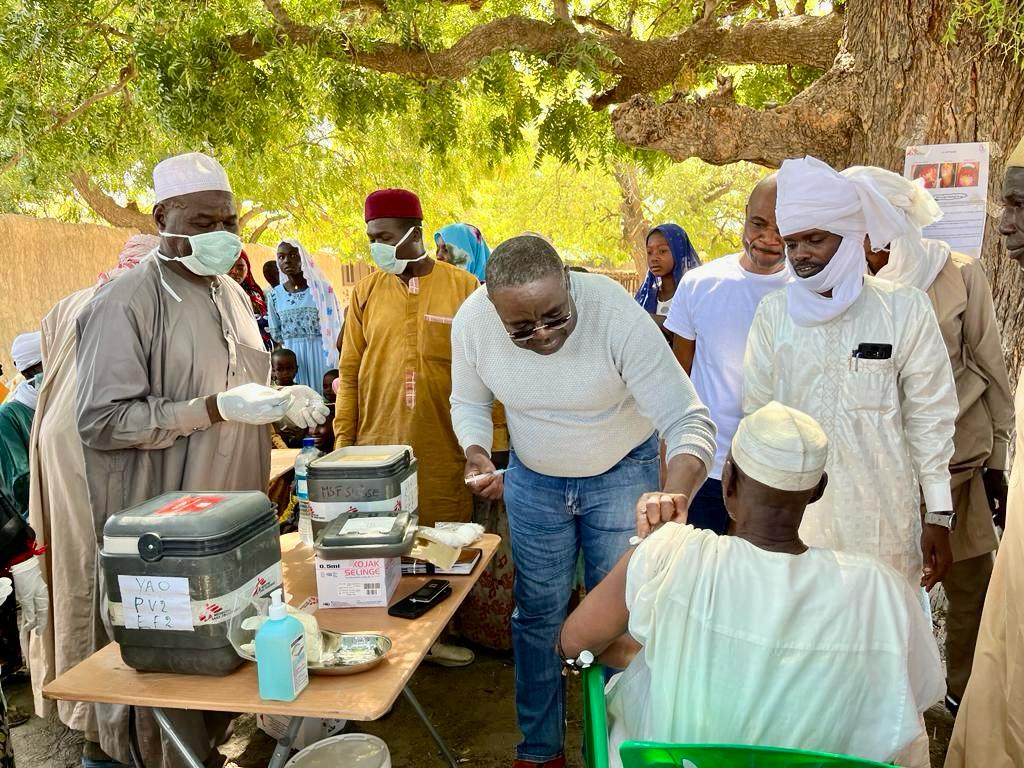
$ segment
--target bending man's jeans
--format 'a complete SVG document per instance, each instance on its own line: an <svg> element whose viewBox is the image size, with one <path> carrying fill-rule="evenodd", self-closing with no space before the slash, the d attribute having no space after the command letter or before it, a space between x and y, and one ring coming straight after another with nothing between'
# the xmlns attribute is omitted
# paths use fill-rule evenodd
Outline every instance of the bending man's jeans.
<svg viewBox="0 0 1024 768"><path fill-rule="evenodd" d="M514 591L516 607L511 621L516 668L516 700L518 723L524 737L517 750L518 757L542 763L563 753L565 725L564 707L565 695L560 661L555 650L558 631L565 618L573 584L578 553L582 549L585 566L585 583L588 590L600 582L625 552L636 529L635 504L642 493L659 489L659 443L653 435L603 475L583 478L560 478L538 474L523 466L513 451L505 481L504 499L508 513L513 557L516 569Z"/></svg>

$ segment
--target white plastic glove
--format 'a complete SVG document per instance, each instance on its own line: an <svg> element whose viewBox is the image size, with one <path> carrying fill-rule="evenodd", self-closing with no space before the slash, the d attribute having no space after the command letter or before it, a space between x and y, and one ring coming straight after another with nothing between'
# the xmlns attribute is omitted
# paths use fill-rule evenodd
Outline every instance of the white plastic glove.
<svg viewBox="0 0 1024 768"><path fill-rule="evenodd" d="M21 630L36 630L42 635L48 625L49 599L47 587L42 577L38 557L33 557L11 567L15 596L21 611Z"/></svg>
<svg viewBox="0 0 1024 768"><path fill-rule="evenodd" d="M217 407L224 420L255 425L269 424L281 419L289 408L292 399L287 392L255 383L249 383L228 390L217 395Z"/></svg>
<svg viewBox="0 0 1024 768"><path fill-rule="evenodd" d="M285 415L286 419L290 421L297 427L307 430L324 423L330 412L321 394L305 385L295 385L282 388L281 392L286 392L293 397Z"/></svg>

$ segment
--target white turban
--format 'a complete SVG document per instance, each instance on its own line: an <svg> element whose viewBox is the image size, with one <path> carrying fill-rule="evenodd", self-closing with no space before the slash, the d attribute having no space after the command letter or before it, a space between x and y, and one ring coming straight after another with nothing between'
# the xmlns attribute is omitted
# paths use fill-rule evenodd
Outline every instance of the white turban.
<svg viewBox="0 0 1024 768"><path fill-rule="evenodd" d="M924 291L929 289L948 259L950 252L949 246L942 241L924 240L921 233L922 228L941 219L943 212L920 179L911 181L898 174L881 168L869 166L854 166L841 173L848 178L864 180L871 184L895 207L904 214L915 232L897 238L889 243L890 256L887 265L877 272L876 276L904 286L912 286Z"/></svg>
<svg viewBox="0 0 1024 768"><path fill-rule="evenodd" d="M808 156L804 158L784 161L777 176L778 192L776 216L780 233L783 237L808 230L822 230L844 237L839 248L827 266L817 274L807 278L799 278L787 263L792 279L787 286L788 308L795 323L804 326L821 325L842 314L860 295L867 266L862 244L866 234L874 247L883 247L899 236L915 232L906 217L892 206L865 178L846 178L818 159ZM832 299L820 295L832 291Z"/></svg>
<svg viewBox="0 0 1024 768"><path fill-rule="evenodd" d="M11 355L15 368L22 373L42 362L41 345L41 335L39 331L17 335L12 344Z"/></svg>
<svg viewBox="0 0 1024 768"><path fill-rule="evenodd" d="M204 154L193 152L168 158L156 165L153 171L153 180L156 199L158 203L169 198L202 191L217 191L232 192L226 172L218 161Z"/></svg>
<svg viewBox="0 0 1024 768"><path fill-rule="evenodd" d="M772 401L743 419L739 424L731 446L732 459L745 475L767 486L784 491L802 491L814 488L820 481L825 468L828 452L828 440L823 430L813 418L802 412Z"/></svg>

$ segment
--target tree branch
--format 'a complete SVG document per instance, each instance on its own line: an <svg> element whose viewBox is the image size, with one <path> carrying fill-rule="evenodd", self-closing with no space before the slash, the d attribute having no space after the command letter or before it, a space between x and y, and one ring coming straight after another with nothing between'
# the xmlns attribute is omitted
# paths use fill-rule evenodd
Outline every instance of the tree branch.
<svg viewBox="0 0 1024 768"><path fill-rule="evenodd" d="M615 73L622 77L612 89L593 98L591 103L596 109L623 102L633 95L649 93L673 82L683 68L704 61L715 61L721 63L775 65L801 64L827 70L832 64L838 52L843 23L841 17L831 15L820 17L787 17L769 21L752 21L737 27L716 26L712 24L698 23L672 37L645 41L626 39L605 42L623 62Z"/></svg>
<svg viewBox="0 0 1024 768"><path fill-rule="evenodd" d="M269 226L274 223L288 218L287 214L279 214L277 215L268 216L260 225L256 227L246 240L247 242L258 243L260 239L266 231Z"/></svg>
<svg viewBox="0 0 1024 768"><path fill-rule="evenodd" d="M83 169L79 169L70 174L70 179L76 191L95 213L113 226L127 228L150 234L157 234L157 229L155 223L151 215L143 213L134 206L128 207L122 206L93 183L88 174Z"/></svg>
<svg viewBox="0 0 1024 768"><path fill-rule="evenodd" d="M581 15L574 15L573 21L582 26L588 26L592 28L611 35L620 35L624 33L612 25L591 16Z"/></svg>
<svg viewBox="0 0 1024 768"><path fill-rule="evenodd" d="M679 95L660 105L647 95L636 96L612 112L613 130L619 139L629 145L663 151L678 162L693 156L718 166L744 160L775 168L786 158L811 154L833 164L840 163L849 152L853 131L858 119L849 106L855 103L852 82L847 72L838 65L786 105L772 109L756 110L716 96L693 100Z"/></svg>
<svg viewBox="0 0 1024 768"><path fill-rule="evenodd" d="M121 71L119 79L116 83L103 90L93 94L69 112L55 116L54 123L45 131L48 133L58 131L70 123L97 103L124 90L128 83L137 78L137 72L133 61ZM27 152L27 148L23 146L8 159L0 170L0 175L8 171L18 164Z"/></svg>
<svg viewBox="0 0 1024 768"><path fill-rule="evenodd" d="M292 21L278 0L264 0L276 23L275 38L279 44L317 45L322 56L350 61L367 69L404 76L458 80L464 78L486 57L515 50L545 58L561 56L584 43L597 43L615 54L600 64L603 70L621 78L614 89L593 99L595 108L621 102L635 94L646 93L671 83L684 67L706 61L734 64L786 65L795 63L828 70L838 51L843 22L838 15L790 17L769 21L752 21L738 27L699 23L669 37L638 41L624 35L610 36L578 31L573 25L515 16L500 18L474 28L446 49L435 51L417 50L383 42L370 49L356 49L343 32L305 26ZM242 59L255 60L267 53L256 32L229 38L227 43Z"/></svg>
<svg viewBox="0 0 1024 768"><path fill-rule="evenodd" d="M257 215L268 212L266 208L260 205L256 205L240 216L237 223L240 230L241 230Z"/></svg>

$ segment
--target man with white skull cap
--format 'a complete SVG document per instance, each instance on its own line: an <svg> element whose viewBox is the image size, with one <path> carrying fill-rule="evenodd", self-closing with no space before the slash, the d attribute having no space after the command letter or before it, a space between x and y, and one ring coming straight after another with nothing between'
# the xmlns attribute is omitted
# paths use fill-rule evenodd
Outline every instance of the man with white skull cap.
<svg viewBox="0 0 1024 768"><path fill-rule="evenodd" d="M270 423L286 417L304 428L323 422L328 412L320 397L307 388L276 390L269 387L269 360L247 296L227 274L241 251L235 203L225 171L216 160L198 152L165 159L153 171L156 201L153 213L161 244L134 269L99 289L77 318L77 360L76 418L83 446L96 541L100 546L105 522L114 513L169 491L265 491L270 470ZM85 750L83 765L109 765L108 757L129 764L129 707L97 705L98 733L85 735L100 746ZM216 745L231 718L211 713L169 711L179 735L200 760L217 759ZM175 768L184 762L160 731L149 710L135 710L143 763L154 768ZM110 632L106 596L100 583L100 633Z"/></svg>
<svg viewBox="0 0 1024 768"><path fill-rule="evenodd" d="M758 308L748 340L744 371L744 413L751 413L773 399L808 413L820 423L832 445L828 466L830 482L821 500L808 507L800 535L811 546L874 555L903 574L912 585L929 588L942 579L952 560L949 533L956 521L951 498L949 467L958 402L948 355L927 295L868 275L863 247L866 237L874 248L917 230L866 179L844 177L823 162L808 157L784 162L778 174L777 221L787 249L788 266L795 278L784 289L766 297ZM927 510L922 531L919 488Z"/></svg>
<svg viewBox="0 0 1024 768"><path fill-rule="evenodd" d="M618 745L627 739L679 743L742 743L845 754L873 760L927 768L927 757L907 760L906 748L924 738L921 713L943 696L943 675L937 647L916 593L901 575L874 558L807 547L798 534L805 507L819 498L829 482L824 472L830 443L814 418L772 401L740 421L723 472L723 491L733 526L732 536L722 536L681 523L667 522L628 554L567 620L560 636L560 653L573 659L586 648L611 665L620 665L628 645L642 645L623 673L612 681L608 694L610 765L619 765Z"/></svg>

